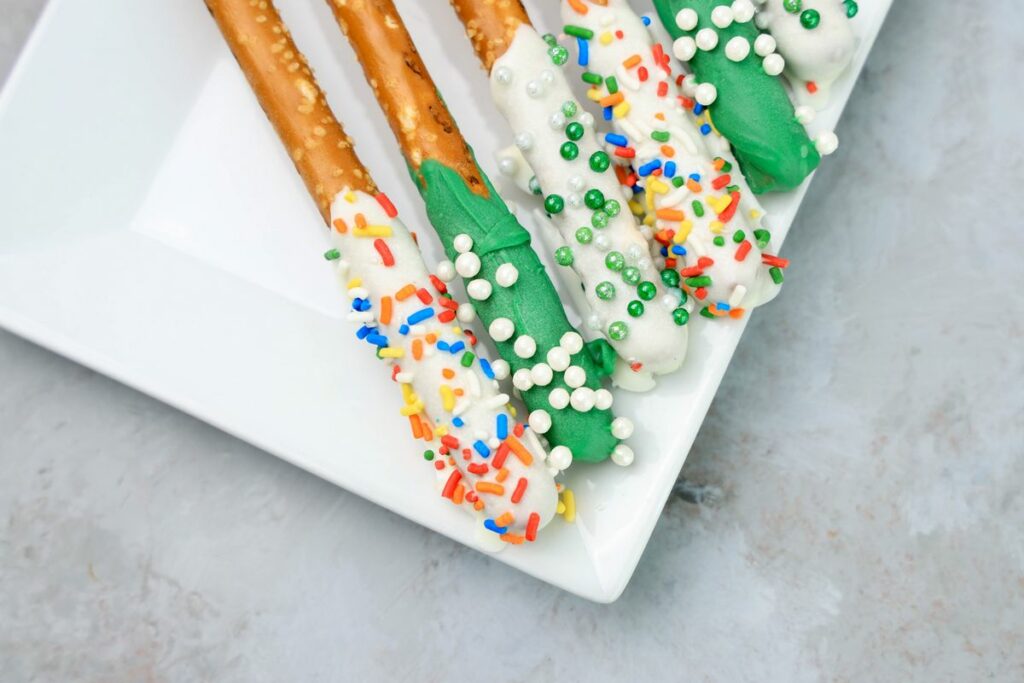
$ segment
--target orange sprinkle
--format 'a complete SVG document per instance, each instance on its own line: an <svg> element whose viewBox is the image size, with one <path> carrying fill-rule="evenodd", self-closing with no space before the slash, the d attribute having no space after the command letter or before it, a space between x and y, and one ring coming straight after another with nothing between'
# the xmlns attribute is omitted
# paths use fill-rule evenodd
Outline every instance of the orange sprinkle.
<svg viewBox="0 0 1024 683"><path fill-rule="evenodd" d="M523 535L508 533L500 535L500 539L504 541L513 545L519 545L523 544L526 539Z"/></svg>
<svg viewBox="0 0 1024 683"><path fill-rule="evenodd" d="M391 296L383 296L381 302L381 310L380 321L382 325L387 325L391 323L393 313L392 300Z"/></svg>
<svg viewBox="0 0 1024 683"><path fill-rule="evenodd" d="M494 520L496 525L500 527L506 527L510 525L514 522L514 515L509 511L507 511L501 515Z"/></svg>
<svg viewBox="0 0 1024 683"><path fill-rule="evenodd" d="M734 319L739 319L743 317L745 310L741 308L736 308L729 311L729 316Z"/></svg>
<svg viewBox="0 0 1024 683"><path fill-rule="evenodd" d="M423 349L423 342L419 339L414 339L412 343L412 354L414 359L419 361L422 357Z"/></svg>
<svg viewBox="0 0 1024 683"><path fill-rule="evenodd" d="M421 424L424 433L423 437L424 441L430 442L434 440L434 436L429 420L421 420Z"/></svg>
<svg viewBox="0 0 1024 683"><path fill-rule="evenodd" d="M436 343L437 339L437 337L436 333L428 333L425 338L427 342L428 343L432 345Z"/></svg>
<svg viewBox="0 0 1024 683"><path fill-rule="evenodd" d="M504 495L504 486L491 482L481 481L476 483L475 490L481 493L489 493L497 495Z"/></svg>
<svg viewBox="0 0 1024 683"><path fill-rule="evenodd" d="M423 434L423 430L422 423L418 415L409 415L409 419L414 439L418 439L422 438Z"/></svg>
<svg viewBox="0 0 1024 683"><path fill-rule="evenodd" d="M601 107L609 107L614 106L624 101L624 96L622 92L618 92L599 99L598 102Z"/></svg>
<svg viewBox="0 0 1024 683"><path fill-rule="evenodd" d="M716 171L720 171L724 167L725 161L723 158L716 158L714 161L713 166Z"/></svg>
<svg viewBox="0 0 1024 683"><path fill-rule="evenodd" d="M456 388L453 393L457 396L463 396L464 394L464 390L460 388Z"/></svg>
<svg viewBox="0 0 1024 683"><path fill-rule="evenodd" d="M687 180L686 185L688 189L695 193L700 193L702 190L701 185L691 178Z"/></svg>
<svg viewBox="0 0 1024 683"><path fill-rule="evenodd" d="M569 6L576 12L581 15L586 15L590 9L580 0L568 0Z"/></svg>
<svg viewBox="0 0 1024 683"><path fill-rule="evenodd" d="M482 501L481 500L477 500L473 502L473 506L474 510L479 511L483 509L484 505Z"/></svg>
<svg viewBox="0 0 1024 683"><path fill-rule="evenodd" d="M512 451L524 465L528 466L532 464L532 456L519 440L511 435L507 437L506 441Z"/></svg>
<svg viewBox="0 0 1024 683"><path fill-rule="evenodd" d="M447 379L453 379L455 375L454 371L449 368L442 369L442 376Z"/></svg>
<svg viewBox="0 0 1024 683"><path fill-rule="evenodd" d="M505 481L509 474L508 469L503 467L498 472L496 476L496 480L500 483ZM499 526L504 526L503 524Z"/></svg>
<svg viewBox="0 0 1024 683"><path fill-rule="evenodd" d="M683 211L676 209L661 208L656 211L656 217L659 219L671 221L681 221L685 219L685 215Z"/></svg>
<svg viewBox="0 0 1024 683"><path fill-rule="evenodd" d="M462 503L464 498L465 492L465 487L461 482L455 489L452 496L452 502L458 505Z"/></svg>
<svg viewBox="0 0 1024 683"><path fill-rule="evenodd" d="M642 59L639 54L635 54L624 60L622 64L626 69L631 68L635 66L640 63Z"/></svg>
<svg viewBox="0 0 1024 683"><path fill-rule="evenodd" d="M412 284L407 284L400 289L396 292L395 297L398 301L403 301L414 295L416 292L416 287Z"/></svg>
<svg viewBox="0 0 1024 683"><path fill-rule="evenodd" d="M341 218L337 218L333 220L333 225L337 232L343 234L348 231L348 227L345 221Z"/></svg>
<svg viewBox="0 0 1024 683"><path fill-rule="evenodd" d="M512 503L519 503L525 493L528 483L525 478L520 478L510 498Z"/></svg>
<svg viewBox="0 0 1024 683"><path fill-rule="evenodd" d="M367 224L365 217L362 213L357 213L355 216L355 223L358 228L365 228Z"/></svg>
<svg viewBox="0 0 1024 683"><path fill-rule="evenodd" d="M663 155L670 158L674 157L675 153L674 147L667 145L662 145L660 149Z"/></svg>

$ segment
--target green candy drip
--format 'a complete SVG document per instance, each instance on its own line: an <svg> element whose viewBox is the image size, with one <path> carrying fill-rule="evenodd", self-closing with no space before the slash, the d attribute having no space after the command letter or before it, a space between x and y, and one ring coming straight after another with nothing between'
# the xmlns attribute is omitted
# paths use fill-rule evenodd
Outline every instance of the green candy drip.
<svg viewBox="0 0 1024 683"><path fill-rule="evenodd" d="M796 119L794 109L779 79L764 72L760 58L753 53L740 62L730 61L725 54L725 46L732 37L743 36L752 46L759 33L753 22L733 23L725 29L718 29L711 21L711 12L718 6L730 6L729 0L653 0L658 14L673 40L686 35L693 37L699 29L708 28L717 31L719 38L717 47L710 51L698 50L689 63L698 81L711 83L717 88L717 97L710 110L714 124L730 143L753 192L787 191L796 188L820 164L820 156L802 125ZM676 24L675 15L684 8L696 10L699 24L691 31L684 31Z"/></svg>
<svg viewBox="0 0 1024 683"><path fill-rule="evenodd" d="M512 263L520 273L517 283L509 288L495 286L488 299L472 302L485 329L497 318L508 318L515 324L516 334L506 342L495 342L500 355L508 362L513 372L545 361L548 350L558 346L563 335L574 330L566 317L558 295L537 255L530 246L530 236L510 212L485 175L480 172L489 192L487 199L473 192L456 171L430 158L412 175L425 201L427 214L451 260L458 258L453 243L456 236L467 233L474 241L473 251L481 258L480 276L493 282L496 269L504 263ZM612 411L594 409L583 414L569 407L556 411L547 399L551 390L560 387L571 393L562 373L558 371L548 386L532 388L521 395L529 410L543 409L551 415L552 425L546 436L552 445L563 445L571 450L576 460L596 462L608 458L618 441L611 433ZM605 340L587 343L572 359L572 364L584 368L587 378L586 386L595 390L601 387L600 379L611 374L615 364L615 352ZM527 334L537 342L537 353L530 359L520 359L513 350L514 339L521 334Z"/></svg>

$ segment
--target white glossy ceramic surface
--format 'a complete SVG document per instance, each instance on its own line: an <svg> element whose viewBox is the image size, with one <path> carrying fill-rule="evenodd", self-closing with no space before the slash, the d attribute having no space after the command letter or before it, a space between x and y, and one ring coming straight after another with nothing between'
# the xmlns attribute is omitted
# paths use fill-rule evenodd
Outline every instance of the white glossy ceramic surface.
<svg viewBox="0 0 1024 683"><path fill-rule="evenodd" d="M343 318L346 302L322 256L325 245L320 219L200 1L114 0L99 4L52 0L0 100L0 325L132 385L366 498L468 545L476 543L470 519L437 496L432 472L396 417L399 399L380 364L371 361ZM497 559L588 599L607 602L616 599L630 578L743 331L744 323L708 323L695 316L687 366L648 395L616 394L616 410L637 422L634 466L575 466L566 478L578 501L577 524L552 523L535 544L501 551ZM349 49L320 0L280 0L281 10L367 164L422 241L431 260L440 254L396 147ZM404 1L398 3L460 126L493 177L493 152L508 142L508 130L487 98L486 81L446 0ZM861 41L853 65L836 85L832 107L819 115L812 130L833 129L892 0L863 2L855 26ZM807 186L798 192L766 198L775 237L784 238ZM541 29L558 30L557 2L526 2ZM526 211L532 200L510 189L505 196ZM844 163L841 150L824 163Z"/></svg>

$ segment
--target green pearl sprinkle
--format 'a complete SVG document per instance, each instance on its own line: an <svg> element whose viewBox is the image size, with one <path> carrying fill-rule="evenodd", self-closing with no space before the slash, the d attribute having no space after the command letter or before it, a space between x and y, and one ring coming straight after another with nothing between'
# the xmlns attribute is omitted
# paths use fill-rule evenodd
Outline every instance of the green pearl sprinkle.
<svg viewBox="0 0 1024 683"><path fill-rule="evenodd" d="M615 295L615 286L610 281L601 281L595 288L595 292L599 299L604 300L611 300Z"/></svg>
<svg viewBox="0 0 1024 683"><path fill-rule="evenodd" d="M637 288L638 297L645 301L650 301L655 297L657 290L655 283L648 281L644 281L639 284Z"/></svg>
<svg viewBox="0 0 1024 683"><path fill-rule="evenodd" d="M426 461L431 461L434 459L435 455L434 451L429 449L424 451L423 456Z"/></svg>
<svg viewBox="0 0 1024 683"><path fill-rule="evenodd" d="M602 151L599 151L592 154L589 160L590 168L594 171L600 173L607 171L610 166L610 159L608 154Z"/></svg>
<svg viewBox="0 0 1024 683"><path fill-rule="evenodd" d="M329 261L331 261L339 259L341 255L339 249L330 249L324 253L324 258Z"/></svg>
<svg viewBox="0 0 1024 683"><path fill-rule="evenodd" d="M608 330L608 334L611 339L618 341L625 339L628 335L629 329L626 323L621 321L617 321L610 324Z"/></svg>
<svg viewBox="0 0 1024 683"><path fill-rule="evenodd" d="M721 247L725 245L725 238L719 234L718 236L714 237L713 242L715 246Z"/></svg>
<svg viewBox="0 0 1024 683"><path fill-rule="evenodd" d="M564 46L555 46L548 49L548 54L552 61L557 66L563 66L568 60L569 56L569 52Z"/></svg>
<svg viewBox="0 0 1024 683"><path fill-rule="evenodd" d="M576 101L568 100L562 104L561 108L562 114L568 118L573 118L577 114L578 108Z"/></svg>
<svg viewBox="0 0 1024 683"><path fill-rule="evenodd" d="M565 129L565 133L569 140L576 141L580 140L584 134L584 128L582 124L578 122L572 122L567 125Z"/></svg>
<svg viewBox="0 0 1024 683"><path fill-rule="evenodd" d="M662 270L660 274L662 280L665 285L672 288L678 287L680 279L679 274L675 269L667 268Z"/></svg>
<svg viewBox="0 0 1024 683"><path fill-rule="evenodd" d="M635 318L643 315L645 308L643 302L636 300L634 300L629 302L627 306L627 311L630 316Z"/></svg>
<svg viewBox="0 0 1024 683"><path fill-rule="evenodd" d="M620 213L621 209L620 203L617 200L611 199L606 201L603 206L603 211L611 217L615 217Z"/></svg>
<svg viewBox="0 0 1024 683"><path fill-rule="evenodd" d="M845 5L847 17L851 19L855 17L859 11L859 7L857 3L853 0L845 0Z"/></svg>
<svg viewBox="0 0 1024 683"><path fill-rule="evenodd" d="M626 267L622 272L622 279L629 284L635 286L639 283L642 276L641 271L635 267Z"/></svg>
<svg viewBox="0 0 1024 683"><path fill-rule="evenodd" d="M548 33L542 34L542 38L549 47L553 47L557 45L557 39L554 34Z"/></svg>
<svg viewBox="0 0 1024 683"><path fill-rule="evenodd" d="M820 14L817 10L809 9L802 12L800 16L800 22L805 29L811 30L817 27L820 23Z"/></svg>
<svg viewBox="0 0 1024 683"><path fill-rule="evenodd" d="M568 141L561 145L560 152L563 159L570 161L576 159L579 153L578 147L574 142Z"/></svg>
<svg viewBox="0 0 1024 683"><path fill-rule="evenodd" d="M584 201L588 208L595 210L602 208L604 204L605 200L603 193L599 190L597 188L588 190L585 194Z"/></svg>
<svg viewBox="0 0 1024 683"><path fill-rule="evenodd" d="M557 263L561 266L571 266L574 260L574 257L571 248L567 246L557 248L554 255Z"/></svg>
<svg viewBox="0 0 1024 683"><path fill-rule="evenodd" d="M689 312L684 308L678 308L673 311L672 316L674 321L676 325L682 326L686 325L689 319Z"/></svg>
<svg viewBox="0 0 1024 683"><path fill-rule="evenodd" d="M609 215L602 210L599 210L594 212L591 218L591 223L594 228L601 229L607 227L609 220Z"/></svg>
<svg viewBox="0 0 1024 683"><path fill-rule="evenodd" d="M784 0L783 3L784 10L790 13L795 14L800 12L802 8L802 0Z"/></svg>
<svg viewBox="0 0 1024 683"><path fill-rule="evenodd" d="M576 240L581 244L589 244L593 239L593 231L589 228L584 226L579 228L575 233Z"/></svg>
<svg viewBox="0 0 1024 683"><path fill-rule="evenodd" d="M546 197L544 201L545 210L550 214L559 214L564 208L565 201L560 195L552 194Z"/></svg>
<svg viewBox="0 0 1024 683"><path fill-rule="evenodd" d="M611 251L606 255L605 262L606 267L611 270L617 272L621 271L624 267L625 263L625 257L621 252L615 251Z"/></svg>
<svg viewBox="0 0 1024 683"><path fill-rule="evenodd" d="M539 195L542 194L542 190L538 180L537 180L536 176L532 176L528 182L528 187L531 193L535 195Z"/></svg>

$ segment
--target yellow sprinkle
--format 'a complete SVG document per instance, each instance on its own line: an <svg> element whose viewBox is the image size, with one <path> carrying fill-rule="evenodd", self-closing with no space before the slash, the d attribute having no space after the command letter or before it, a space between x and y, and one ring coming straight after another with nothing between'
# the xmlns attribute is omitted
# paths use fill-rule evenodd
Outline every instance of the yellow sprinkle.
<svg viewBox="0 0 1024 683"><path fill-rule="evenodd" d="M722 232L724 225L721 221L717 220L712 220L709 226L712 232L719 234Z"/></svg>
<svg viewBox="0 0 1024 683"><path fill-rule="evenodd" d="M422 402L418 401L417 402L403 406L400 410L400 413L404 416L409 416L417 414L421 412L424 407Z"/></svg>
<svg viewBox="0 0 1024 683"><path fill-rule="evenodd" d="M413 403L415 399L415 394L412 389L411 385L407 383L400 384L404 403L408 404Z"/></svg>
<svg viewBox="0 0 1024 683"><path fill-rule="evenodd" d="M718 214L722 213L732 202L732 198L727 195L723 195L719 196L709 196L706 202L711 205L715 213Z"/></svg>
<svg viewBox="0 0 1024 683"><path fill-rule="evenodd" d="M692 220L686 219L680 222L679 227L672 240L677 244L683 243L688 238L693 226Z"/></svg>
<svg viewBox="0 0 1024 683"><path fill-rule="evenodd" d="M510 414L512 418L516 418L517 414L517 410L515 406L511 404L507 404L507 409Z"/></svg>
<svg viewBox="0 0 1024 683"><path fill-rule="evenodd" d="M390 347L386 348L381 348L378 353L381 358L403 358L405 352L403 348L399 347Z"/></svg>
<svg viewBox="0 0 1024 683"><path fill-rule="evenodd" d="M649 178L647 184L647 189L658 194L663 194L667 193L669 188L668 185L661 181L654 178Z"/></svg>
<svg viewBox="0 0 1024 683"><path fill-rule="evenodd" d="M367 225L366 227L360 228L354 228L352 231L353 236L358 237L392 237L392 231L390 226L382 225Z"/></svg>
<svg viewBox="0 0 1024 683"><path fill-rule="evenodd" d="M608 32L604 32L599 36L599 40L602 45L608 45L612 42L613 38L612 33Z"/></svg>
<svg viewBox="0 0 1024 683"><path fill-rule="evenodd" d="M442 437L448 434L448 430L447 426L439 425L434 428L434 432L438 437Z"/></svg>
<svg viewBox="0 0 1024 683"><path fill-rule="evenodd" d="M645 192L645 198L646 208L648 213L654 213L655 209L654 204L654 200L655 192Z"/></svg>
<svg viewBox="0 0 1024 683"><path fill-rule="evenodd" d="M346 289L351 289L363 286L362 285L362 279L358 277L349 280L347 284Z"/></svg>
<svg viewBox="0 0 1024 683"><path fill-rule="evenodd" d="M566 508L565 507L564 502L563 504L560 500L557 504L556 508L556 512L559 516L560 515L564 514Z"/></svg>
<svg viewBox="0 0 1024 683"><path fill-rule="evenodd" d="M348 203L354 203L356 198L353 192L349 191L343 195L344 200Z"/></svg>
<svg viewBox="0 0 1024 683"><path fill-rule="evenodd" d="M631 107L630 102L624 101L614 107L612 111L615 118L624 118L629 114Z"/></svg>
<svg viewBox="0 0 1024 683"><path fill-rule="evenodd" d="M643 222L645 226L653 226L655 222L656 218L655 214L649 213L644 216Z"/></svg>
<svg viewBox="0 0 1024 683"><path fill-rule="evenodd" d="M603 96L600 90L596 88L592 88L587 91L587 97L593 101L599 101Z"/></svg>
<svg viewBox="0 0 1024 683"><path fill-rule="evenodd" d="M565 521L569 523L573 523L575 519L576 511L574 496L573 492L569 489L567 489L561 494L561 498L564 505L564 511L563 513Z"/></svg>
<svg viewBox="0 0 1024 683"><path fill-rule="evenodd" d="M762 213L757 209L756 208L749 211L749 215L752 220L756 220L761 217Z"/></svg>
<svg viewBox="0 0 1024 683"><path fill-rule="evenodd" d="M630 200L628 204L631 211L635 216L639 216L644 214L644 208L640 203L635 200Z"/></svg>
<svg viewBox="0 0 1024 683"><path fill-rule="evenodd" d="M444 409L449 412L453 410L455 403L455 398L452 390L449 385L445 384L440 387L439 391L441 395Z"/></svg>

